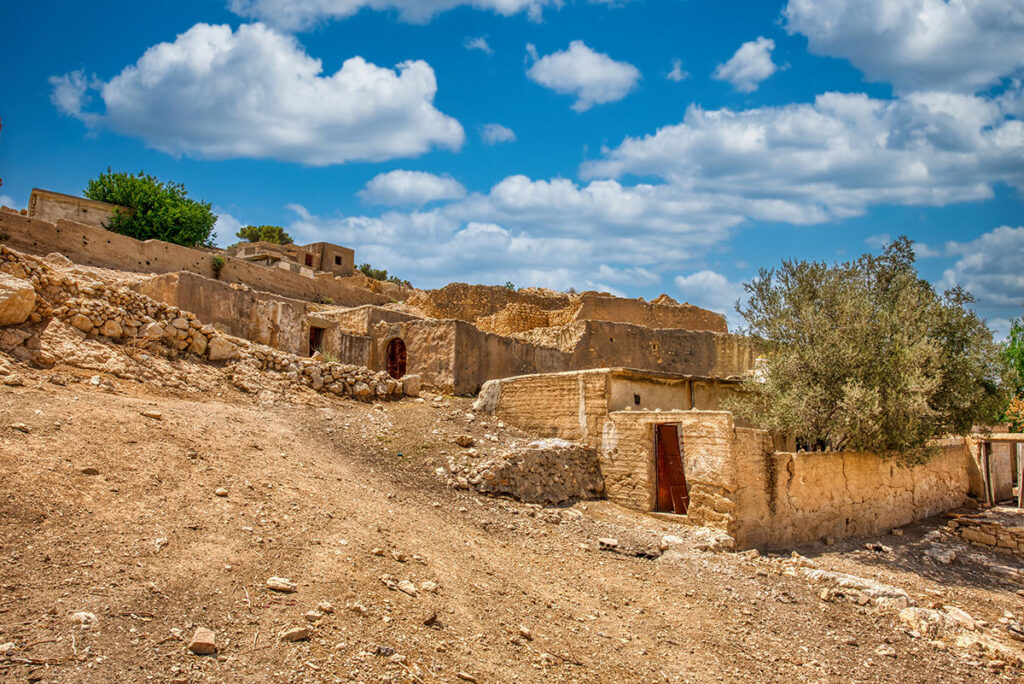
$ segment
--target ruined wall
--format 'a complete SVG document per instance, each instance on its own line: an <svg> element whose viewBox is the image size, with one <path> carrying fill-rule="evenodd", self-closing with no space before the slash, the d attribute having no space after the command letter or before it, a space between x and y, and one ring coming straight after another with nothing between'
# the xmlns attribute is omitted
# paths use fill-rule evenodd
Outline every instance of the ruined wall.
<svg viewBox="0 0 1024 684"><path fill-rule="evenodd" d="M209 277L213 277L212 260L214 253L155 240L140 241L103 229L60 219L56 224L0 211L0 234L7 245L18 250L41 255L57 252L80 264L143 273L166 273L186 271ZM325 297L331 298L337 305L350 306L386 303L386 297L368 291L346 286L332 279L311 279L285 270L269 268L224 256L225 263L220 273L220 281L237 283L276 294L312 301Z"/></svg>
<svg viewBox="0 0 1024 684"><path fill-rule="evenodd" d="M33 189L31 193L28 208L28 216L34 218L52 223L56 223L60 218L92 226L101 227L117 210L130 211L116 205L74 196L37 189Z"/></svg>
<svg viewBox="0 0 1024 684"><path fill-rule="evenodd" d="M452 283L440 289L427 292L416 292L407 302L429 316L442 319L455 319L472 322L484 317L493 315L512 304L524 304L547 310L565 308L570 302L570 295L552 292L537 293L529 290L517 291L500 286L469 285L462 283Z"/></svg>
<svg viewBox="0 0 1024 684"><path fill-rule="evenodd" d="M939 453L930 463L909 468L871 454L843 453L776 453L767 431L736 427L730 412L679 411L671 412L610 412L601 436L600 453L607 494L610 500L645 511L654 508L654 424L673 423L679 424L684 471L690 490L689 521L723 530L733 536L739 547L787 548L820 540L872 535L956 508L964 503L968 491L967 452L963 440L938 441Z"/></svg>
<svg viewBox="0 0 1024 684"><path fill-rule="evenodd" d="M525 343L516 339L484 332L465 322L456 321L456 342L454 362L454 391L461 394L476 394L487 380L536 373L555 372L571 368L565 355L557 350Z"/></svg>
<svg viewBox="0 0 1024 684"><path fill-rule="evenodd" d="M637 299L628 299L587 294L581 297L579 307L574 316L576 320L588 320L634 324L651 328L664 329L704 330L723 333L728 332L725 316L688 304L656 304Z"/></svg>
<svg viewBox="0 0 1024 684"><path fill-rule="evenodd" d="M742 338L733 335L703 331L694 331L675 329L652 329L631 324L585 321L566 326L558 346L571 354L570 368L624 367L685 375L714 376L725 377L742 375L754 368L754 353Z"/></svg>
<svg viewBox="0 0 1024 684"><path fill-rule="evenodd" d="M580 441L596 446L608 407L608 373L604 369L586 372L577 372L531 375L490 382L485 386L476 405L476 410L492 414L502 420L538 435Z"/></svg>
<svg viewBox="0 0 1024 684"><path fill-rule="evenodd" d="M959 507L964 503L969 489L968 452L963 439L937 441L940 453L929 463L910 468L872 454L850 453L788 453L771 451L770 443L756 438L758 446L739 449L736 461L736 518L732 532L740 545L784 548L830 538L837 539L875 534ZM737 429L737 433L765 433L761 431Z"/></svg>
<svg viewBox="0 0 1024 684"><path fill-rule="evenodd" d="M304 323L307 307L306 302L255 291L186 272L161 275L132 285L132 289L156 300L193 312L201 319L228 333L299 355L306 355L308 346L308 327Z"/></svg>
<svg viewBox="0 0 1024 684"><path fill-rule="evenodd" d="M407 352L407 373L421 376L423 384L443 391L455 391L455 371L456 321L421 320L405 322L379 322L370 330L371 342L369 368L384 370L386 366L386 346L393 338L400 338L405 343Z"/></svg>
<svg viewBox="0 0 1024 684"><path fill-rule="evenodd" d="M323 313L335 321L342 330L350 333L366 335L380 322L393 323L417 320L422 320L417 316L372 305L367 305L341 311L337 310Z"/></svg>
<svg viewBox="0 0 1024 684"><path fill-rule="evenodd" d="M31 311L27 319L4 326L0 333L0 348L19 359L50 368L58 362L73 363L58 347L48 348L44 339L101 339L111 342L130 344L134 348L171 356L186 353L211 362L225 362L230 368L232 386L247 392L258 392L263 384L258 374L267 371L287 374L291 384L304 384L315 391L365 400L399 398L407 391L412 395L418 394L417 383L404 383L363 367L304 358L228 335L203 322L193 313L151 298L122 286L112 286L73 274L57 259L47 262L0 245L0 269L12 279L30 283L35 292ZM94 353L74 358L78 367L95 368Z"/></svg>

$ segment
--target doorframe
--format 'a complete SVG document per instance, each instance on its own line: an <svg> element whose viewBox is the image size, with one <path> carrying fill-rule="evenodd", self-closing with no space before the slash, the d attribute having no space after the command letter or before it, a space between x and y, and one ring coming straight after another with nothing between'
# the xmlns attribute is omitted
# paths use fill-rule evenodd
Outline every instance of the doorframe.
<svg viewBox="0 0 1024 684"><path fill-rule="evenodd" d="M680 465L686 485L687 497L689 496L689 480L686 476L685 459L685 453L683 447L683 439L682 422L677 422L650 423L652 431L652 459L651 464L654 474L652 495L651 512L661 515L683 516L687 514L677 514L671 511L658 511L658 496L660 480L658 462L658 450L659 432L658 427L664 425L674 426L676 428L677 446L680 458Z"/></svg>

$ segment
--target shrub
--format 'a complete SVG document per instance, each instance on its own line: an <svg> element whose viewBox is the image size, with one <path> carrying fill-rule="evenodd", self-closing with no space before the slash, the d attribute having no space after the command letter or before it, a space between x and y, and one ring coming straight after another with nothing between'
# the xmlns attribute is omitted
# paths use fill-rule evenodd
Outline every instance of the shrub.
<svg viewBox="0 0 1024 684"><path fill-rule="evenodd" d="M912 243L904 236L887 246L882 256L865 255L856 260L839 264L787 261L777 270L762 269L754 282L744 285L750 296L746 307L736 306L748 325L748 333L760 346L765 356L762 371L745 383L746 393L730 405L739 415L758 425L792 435L804 443L840 450L873 452L911 462L924 461L933 453L926 443L936 437L968 434L974 425L991 423L1004 408L1010 375L987 326L968 307L972 297L958 287L939 295L915 270Z"/></svg>
<svg viewBox="0 0 1024 684"><path fill-rule="evenodd" d="M171 182L165 184L154 177L140 172L135 175L124 173L107 172L89 181L83 194L87 198L114 204L132 210L128 212L117 211L104 225L109 230L141 240L156 239L190 247L210 244L216 219L209 203L190 199L183 185Z"/></svg>
<svg viewBox="0 0 1024 684"><path fill-rule="evenodd" d="M258 226L248 225L241 229L236 234L237 237L247 242L265 242L277 244L293 244L294 240L290 235L286 233L282 227L271 225L264 225Z"/></svg>
<svg viewBox="0 0 1024 684"><path fill-rule="evenodd" d="M514 283L510 281L507 281L504 285L505 288L511 291L515 291L516 287Z"/></svg>
<svg viewBox="0 0 1024 684"><path fill-rule="evenodd" d="M215 279L220 279L221 272L226 263L225 258L220 256L213 256L211 260L211 265Z"/></svg>

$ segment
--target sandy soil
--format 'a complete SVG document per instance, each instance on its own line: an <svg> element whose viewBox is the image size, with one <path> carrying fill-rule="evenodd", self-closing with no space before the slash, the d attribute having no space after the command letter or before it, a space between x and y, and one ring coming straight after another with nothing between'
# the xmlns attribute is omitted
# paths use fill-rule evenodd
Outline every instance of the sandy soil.
<svg viewBox="0 0 1024 684"><path fill-rule="evenodd" d="M0 681L92 682L405 682L714 682L718 681L931 682L1020 681L1022 670L975 652L911 637L891 612L819 597L820 588L778 559L684 550L655 559L599 550L598 537L618 537L626 548L652 548L664 534L690 535L690 529L598 501L550 510L450 489L435 474L457 433L500 433L503 441L524 436L465 416L469 400L412 401L376 406L306 394L261 401L225 386L202 394L103 377L95 386L89 372L60 368L23 372L24 387L0 386L0 642L15 646L0 657ZM961 558L948 568L924 559L924 534L946 522L942 519L878 539L892 551L866 551L865 540L800 550L818 567L876 579L906 589L919 605L937 602L961 607L996 630L1006 615L1024 613L1021 589L985 571L987 563L1015 564L1014 560L960 548ZM218 654L199 657L186 646L198 626L215 631ZM308 641L279 643L279 632L306 624L312 628ZM271 593L265 582L277 575L297 584L295 593ZM416 585L415 597L388 587L405 580ZM89 629L71 619L81 611L96 616ZM305 616L327 601L334 612Z"/></svg>

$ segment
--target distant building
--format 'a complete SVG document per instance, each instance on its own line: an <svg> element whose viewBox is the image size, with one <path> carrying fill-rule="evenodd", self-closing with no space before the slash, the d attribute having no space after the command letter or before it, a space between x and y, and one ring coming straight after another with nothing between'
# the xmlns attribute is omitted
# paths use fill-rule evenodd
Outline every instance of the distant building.
<svg viewBox="0 0 1024 684"><path fill-rule="evenodd" d="M315 272L323 272L341 276L351 275L354 271L354 250L329 243L321 242L303 246L291 244L279 244L264 242L252 242L239 244L225 251L228 255L254 263L258 263L314 277Z"/></svg>
<svg viewBox="0 0 1024 684"><path fill-rule="evenodd" d="M104 227L104 223L117 211L131 212L131 209L112 204L36 188L31 193L28 208L28 216L52 223L62 219L97 227Z"/></svg>

